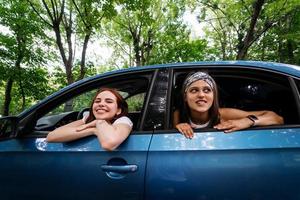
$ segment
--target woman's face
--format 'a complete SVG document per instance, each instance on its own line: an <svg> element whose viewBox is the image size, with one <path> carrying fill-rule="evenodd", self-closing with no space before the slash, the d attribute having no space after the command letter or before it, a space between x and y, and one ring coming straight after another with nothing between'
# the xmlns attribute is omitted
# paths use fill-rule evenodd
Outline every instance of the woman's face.
<svg viewBox="0 0 300 200"><path fill-rule="evenodd" d="M191 84L188 88L186 92L185 99L190 109L191 113L207 113L213 104L214 96L212 88L204 81L202 80L198 80Z"/></svg>
<svg viewBox="0 0 300 200"><path fill-rule="evenodd" d="M117 103L117 99L115 95L109 91L102 91L104 92L100 92L96 97L93 104L93 113L96 119L101 119L105 120L110 121L117 115L121 113L121 109L119 108L118 107Z"/></svg>

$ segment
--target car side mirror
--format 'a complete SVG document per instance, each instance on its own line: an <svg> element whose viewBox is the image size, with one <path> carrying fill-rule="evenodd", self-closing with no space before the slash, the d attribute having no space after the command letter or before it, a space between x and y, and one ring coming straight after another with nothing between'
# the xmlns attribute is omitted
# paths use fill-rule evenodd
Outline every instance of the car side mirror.
<svg viewBox="0 0 300 200"><path fill-rule="evenodd" d="M6 139L13 138L16 136L17 132L17 130L18 118L14 116L7 116L9 117L4 117L0 118L0 140Z"/></svg>

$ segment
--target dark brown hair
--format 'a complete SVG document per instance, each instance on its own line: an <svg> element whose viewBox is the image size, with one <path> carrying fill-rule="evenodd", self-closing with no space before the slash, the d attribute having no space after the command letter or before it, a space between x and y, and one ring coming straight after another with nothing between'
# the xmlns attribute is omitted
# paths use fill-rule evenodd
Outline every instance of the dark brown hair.
<svg viewBox="0 0 300 200"><path fill-rule="evenodd" d="M126 101L124 99L119 93L116 89L112 88L100 88L96 93L91 103L89 111L89 115L86 120L86 123L88 123L96 119L93 113L93 105L95 100L99 93L106 91L108 91L110 92L116 97L118 109L119 108L121 109L121 113L117 115L112 119L111 123L112 123L117 119L128 114L128 105Z"/></svg>

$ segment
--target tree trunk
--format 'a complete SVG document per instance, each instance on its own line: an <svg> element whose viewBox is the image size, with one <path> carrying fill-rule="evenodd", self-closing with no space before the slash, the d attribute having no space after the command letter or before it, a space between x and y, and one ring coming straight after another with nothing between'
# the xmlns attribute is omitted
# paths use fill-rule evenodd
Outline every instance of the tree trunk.
<svg viewBox="0 0 300 200"><path fill-rule="evenodd" d="M72 57L73 53L72 52L72 48L70 48L70 44L71 40L70 39L68 40L69 54L68 59L67 59L64 47L63 47L61 34L59 26L54 26L56 27L53 27L56 37L56 43L59 49L64 65L66 74L67 82L68 85L74 82L72 71L72 66L73 68L72 61ZM65 103L64 111L71 111L72 109L72 102L74 101L69 101ZM68 34L70 34L71 33L66 33L68 38Z"/></svg>
<svg viewBox="0 0 300 200"><path fill-rule="evenodd" d="M137 32L136 30L132 30L132 29L129 25L129 31L130 31L133 43L133 48L135 56L135 62L136 66L140 66L141 64L141 59L140 52L141 54L140 50L141 52L140 43L140 37Z"/></svg>
<svg viewBox="0 0 300 200"><path fill-rule="evenodd" d="M68 101L64 104L64 111L66 112L73 111L73 99L72 99Z"/></svg>
<svg viewBox="0 0 300 200"><path fill-rule="evenodd" d="M72 71L72 57L73 53L72 52L72 48L70 48L70 44L68 42L69 51L69 55L67 59L66 55L65 50L62 43L62 39L60 30L59 26L54 26L56 27L53 27L56 37L56 43L58 47L59 51L63 61L65 68L67 80L67 83L70 84L74 82ZM71 41L72 40L68 41L71 42ZM69 34L68 32L67 35Z"/></svg>
<svg viewBox="0 0 300 200"><path fill-rule="evenodd" d="M143 46L145 50L142 58L143 60L143 65L147 64L150 58L150 56L153 46L153 42L152 44L153 38L154 36L152 32L154 31L150 30L152 29L148 30L147 40Z"/></svg>
<svg viewBox="0 0 300 200"><path fill-rule="evenodd" d="M58 47L60 54L62 58L62 60L65 66L66 66L67 62L67 60L63 46L62 41L61 34L60 30L59 25L58 26L54 26L53 29L55 33L56 39L56 43Z"/></svg>
<svg viewBox="0 0 300 200"><path fill-rule="evenodd" d="M250 24L245 37L240 43L238 46L238 53L236 59L238 60L242 60L246 59L247 54L248 50L252 43L254 39L255 26L256 26L259 15L261 11L262 7L265 2L265 0L256 0L253 4L253 11Z"/></svg>
<svg viewBox="0 0 300 200"><path fill-rule="evenodd" d="M295 64L294 54L294 50L292 42L289 38L287 41L287 46L288 60L289 64Z"/></svg>
<svg viewBox="0 0 300 200"><path fill-rule="evenodd" d="M264 41L263 39L262 43L262 47L261 51L262 51L260 60L263 61L265 60L265 58L266 46Z"/></svg>
<svg viewBox="0 0 300 200"><path fill-rule="evenodd" d="M135 55L135 60L136 66L140 66L141 65L141 61L140 50L138 39L134 38L133 43Z"/></svg>
<svg viewBox="0 0 300 200"><path fill-rule="evenodd" d="M68 85L74 82L72 71L72 62L71 64L69 60L67 63L67 65L65 65L66 73L67 77L67 81ZM65 104L64 110L65 112L70 111L74 110L73 109L73 100L69 100L71 101L67 101Z"/></svg>
<svg viewBox="0 0 300 200"><path fill-rule="evenodd" d="M10 77L7 81L5 91L5 96L3 108L3 116L8 116L9 114L9 108L11 100L11 92L13 83L13 79L11 78Z"/></svg>
<svg viewBox="0 0 300 200"><path fill-rule="evenodd" d="M284 53L283 47L282 40L279 40L278 43L278 54L279 62L283 63L284 61L284 55L283 51Z"/></svg>
<svg viewBox="0 0 300 200"><path fill-rule="evenodd" d="M79 80L84 78L86 71L85 65L86 53L87 48L91 33L89 33L85 35L82 51L82 53L80 65L80 75L78 79Z"/></svg>
<svg viewBox="0 0 300 200"><path fill-rule="evenodd" d="M22 100L21 110L24 110L25 109L26 101L25 94L21 79L19 81L19 87L21 92Z"/></svg>

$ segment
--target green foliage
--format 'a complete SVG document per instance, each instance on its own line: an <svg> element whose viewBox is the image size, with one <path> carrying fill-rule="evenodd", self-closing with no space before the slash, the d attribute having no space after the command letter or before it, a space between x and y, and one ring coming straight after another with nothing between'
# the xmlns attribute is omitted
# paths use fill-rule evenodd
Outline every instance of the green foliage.
<svg viewBox="0 0 300 200"><path fill-rule="evenodd" d="M51 74L51 86L52 84L56 91L68 85L67 83L65 71L60 67L58 66L56 66ZM86 70L85 77L87 77L92 76L97 74L97 72L96 68L93 63L89 62L86 65ZM80 75L80 63L81 62L77 61L73 68L73 71L75 79L79 79L78 78Z"/></svg>
<svg viewBox="0 0 300 200"><path fill-rule="evenodd" d="M72 111L79 111L84 108L89 108L91 104L91 102L96 93L97 90L93 90L89 92L87 92L72 99L73 105ZM64 112L65 108L65 104L60 104L62 105L59 105L54 109L47 114L48 115L60 114L60 113Z"/></svg>
<svg viewBox="0 0 300 200"><path fill-rule="evenodd" d="M158 45L165 41L161 38L167 31L169 27L173 27L173 33L178 31L179 35L183 25L181 17L185 10L184 1L179 0L173 1L165 1L156 0L152 1L148 0L140 0L136 1L126 0L120 0L118 7L118 15L112 19L114 20L105 22L105 29L104 33L109 39L108 44L115 49L115 60L122 60L123 66L133 66L149 64L152 56L152 50ZM120 59L120 54L123 55Z"/></svg>
<svg viewBox="0 0 300 200"><path fill-rule="evenodd" d="M248 55L248 59L264 59L276 61L276 51L276 43L269 43L270 39L262 37L273 37L278 38L283 36L275 35L273 31L283 25L290 22L283 20L288 19L291 14L299 11L300 2L296 0L287 1L285 0L265 1L259 14L253 31L253 36L250 36L246 41L246 37L249 32L251 20L256 0L246 0L242 1L226 0L197 0L195 1L191 0L193 8L192 9L200 12L198 19L200 23L206 24L206 30L205 28L206 38L210 41L210 46L216 50L216 59L231 60L236 58L241 48L245 45L249 45L250 51ZM273 54L271 52L266 52L267 50L264 45L267 45L267 48L273 48ZM262 56L258 56L259 53ZM270 53L267 57L265 56Z"/></svg>
<svg viewBox="0 0 300 200"><path fill-rule="evenodd" d="M129 112L140 111L142 110L142 108L144 101L145 97L145 93L141 93L143 94L138 94L127 99L126 98L127 105L128 103L128 108Z"/></svg>
<svg viewBox="0 0 300 200"><path fill-rule="evenodd" d="M250 51L249 56L251 59L273 61L286 63L300 65L300 11L300 7L290 12L286 17L282 18L276 26L270 31L263 36L262 39L257 42Z"/></svg>
<svg viewBox="0 0 300 200"><path fill-rule="evenodd" d="M47 70L45 68L37 67L35 68L30 68L22 69L21 73L19 74L20 78L18 82L14 82L13 88L12 91L12 101L10 107L10 112L13 116L14 115L19 113L25 109L30 107L31 105L35 103L41 99L43 99L49 95L54 92L54 88L52 88L49 84L49 79ZM22 101L22 93L26 94L25 99L25 103L24 107L21 106L23 102ZM21 83L22 87L19 87Z"/></svg>
<svg viewBox="0 0 300 200"><path fill-rule="evenodd" d="M107 1L89 0L72 0L77 12L75 13L76 15L77 33L79 33L79 36L83 37L86 33L94 33L97 31L101 30L101 20L104 18L109 19L116 15L117 13L114 6L114 0Z"/></svg>
<svg viewBox="0 0 300 200"><path fill-rule="evenodd" d="M0 5L0 20L1 18L0 24L5 27L9 28L10 33L5 34L1 33L1 40L0 42L1 46L4 46L6 51L4 51L10 60L16 60L19 56L20 52L24 58L24 62L30 63L32 64L36 63L40 63L43 57L37 54L37 52L44 53L38 43L40 39L44 39L45 42L48 38L45 34L41 23L39 19L33 14L28 5L25 1L16 2L5 0Z"/></svg>
<svg viewBox="0 0 300 200"><path fill-rule="evenodd" d="M201 39L193 40L189 41L189 32L187 31L185 26L175 25L171 25L165 28L167 29L162 33L160 33L157 38L157 42L153 49L153 52L149 62L151 64L159 63L182 62L194 61L205 60L209 59L209 51L207 45L207 41Z"/></svg>
<svg viewBox="0 0 300 200"><path fill-rule="evenodd" d="M3 0L0 6L0 25L8 31L0 33L0 53L1 67L0 71L2 71L0 78L2 83L0 86L0 91L5 91L6 81L9 79L13 80L12 90L10 90L2 96L1 103L2 103L1 107L9 105L4 105L4 96L11 94L12 96L12 101L9 107L14 114L24 109L28 105L37 100L44 97L48 94L49 90L45 88L47 81L47 71L39 66L43 65L49 54L44 50L44 46L42 44L48 45L50 40L44 33L45 30L40 21L33 13L30 9L26 1L15 1Z"/></svg>
<svg viewBox="0 0 300 200"><path fill-rule="evenodd" d="M100 39L106 38L108 47L113 48L113 54L106 64L97 67L90 61L86 61L86 77L112 70L139 65L206 60L231 60L236 59L239 49L245 40L250 24L255 0L245 0L241 1L233 0L112 0L108 1L88 0L65 0L64 21L60 24L63 47L68 58L69 52L75 52L83 46L85 40L99 34ZM13 79L12 93L12 101L10 107L11 113L17 113L57 90L67 85L66 72L59 66L49 69L45 68L62 57L58 53L53 34L49 38L51 20L41 0L14 1L8 0L1 0L0 8L0 107L4 105L5 88L8 78ZM275 0L273 1L265 1L254 29L254 33L248 50L247 59L252 60L274 61L300 65L300 0ZM206 36L192 39L190 37L190 31L183 21L183 16L187 5L191 11L198 12L198 21L204 25L203 31ZM69 58L71 63L72 81L81 78L80 61L72 56ZM84 106L88 106L92 97L92 95L83 96L74 101L74 109L81 109L80 102L84 102ZM141 105L142 97L128 99L130 110L137 110ZM71 30L71 47L69 50L66 33L68 26ZM55 5L59 9L62 5L62 1L55 0ZM34 13L28 2L32 3L38 14ZM57 110L64 110L64 104ZM51 5L51 1L46 0L47 5ZM51 6L50 13L54 14Z"/></svg>

